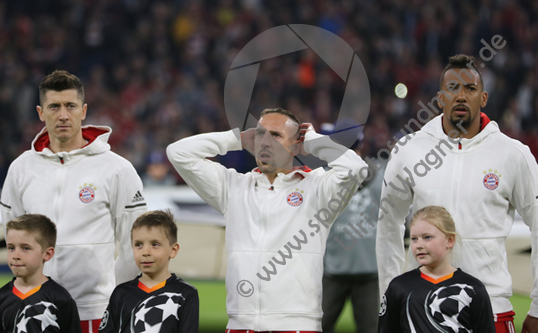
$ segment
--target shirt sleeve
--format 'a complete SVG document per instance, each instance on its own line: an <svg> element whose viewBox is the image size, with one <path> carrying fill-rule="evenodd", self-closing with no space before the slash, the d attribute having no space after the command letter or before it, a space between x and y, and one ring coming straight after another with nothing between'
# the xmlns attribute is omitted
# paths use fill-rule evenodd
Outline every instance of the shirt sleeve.
<svg viewBox="0 0 538 333"><path fill-rule="evenodd" d="M394 149L390 160L387 165L382 186L382 190L380 202L380 206L388 206L388 209L380 209L379 211L376 240L376 250L379 279L379 290L381 294L386 290L391 280L402 273L405 261L404 235L405 229L405 219L409 212L413 199L413 188L406 183L406 174L401 174L403 166L402 157L403 153L395 154Z"/></svg>
<svg viewBox="0 0 538 333"><path fill-rule="evenodd" d="M199 326L199 299L197 290L193 288L193 290L185 299L183 306L179 308L178 312L179 322L179 326L178 333L197 333Z"/></svg>
<svg viewBox="0 0 538 333"><path fill-rule="evenodd" d="M534 280L531 295L532 302L528 314L533 317L538 318L538 166L534 157L526 145L523 152L523 160L518 165L520 170L514 170L516 173L514 190L510 202L517 210L522 217L525 224L529 225L531 232L531 241L532 251L531 255L532 269Z"/></svg>
<svg viewBox="0 0 538 333"><path fill-rule="evenodd" d="M106 309L101 320L101 323L99 327L99 333L115 333L120 331L119 323L120 321L121 311L117 311L117 304L119 303L117 298L117 294L116 289L112 294Z"/></svg>
<svg viewBox="0 0 538 333"><path fill-rule="evenodd" d="M130 163L119 170L114 179L113 191L110 202L114 225L115 239L118 245L118 256L115 262L116 285L132 280L140 273L135 263L131 243L131 239L130 234L132 226L137 217L147 211L147 205L143 195L143 186L141 180L133 166Z"/></svg>
<svg viewBox="0 0 538 333"><path fill-rule="evenodd" d="M25 212L21 198L20 188L17 184L17 176L14 170L16 168L16 164L12 163L9 169L5 180L0 199L0 206L1 216L0 225L2 225L2 231L5 236L5 227L6 223L21 215L25 214Z"/></svg>
<svg viewBox="0 0 538 333"><path fill-rule="evenodd" d="M325 172L320 180L317 191L318 207L338 206L336 200L340 201L340 212L346 207L354 193L356 192L363 178L367 176L368 165L353 151L331 140L329 136L321 135L312 131L308 131L305 136L304 148L305 152L326 161L331 169ZM334 214L333 219L326 222L333 223L338 214ZM336 199L334 203L329 203L332 199Z"/></svg>
<svg viewBox="0 0 538 333"><path fill-rule="evenodd" d="M60 333L82 333L81 325L77 307L75 301L71 298L66 302L65 302L59 310L59 317Z"/></svg>
<svg viewBox="0 0 538 333"><path fill-rule="evenodd" d="M229 170L222 165L207 159L219 155L225 155L228 151L242 150L242 146L237 134L238 128L225 132L209 133L201 134L185 138L171 144L167 148L167 154L168 158L179 174L194 191L211 206L224 215L227 203L227 175L235 172L235 170Z"/></svg>
<svg viewBox="0 0 538 333"><path fill-rule="evenodd" d="M391 333L402 332L401 322L400 317L401 309L401 305L397 304L399 303L394 294L393 285L390 285L383 296L381 298L381 304L379 314L378 333Z"/></svg>
<svg viewBox="0 0 538 333"><path fill-rule="evenodd" d="M476 292L475 296L472 301L471 305L471 309L472 327L474 332L496 333L492 308L489 296L486 289L484 285L479 285L475 287Z"/></svg>

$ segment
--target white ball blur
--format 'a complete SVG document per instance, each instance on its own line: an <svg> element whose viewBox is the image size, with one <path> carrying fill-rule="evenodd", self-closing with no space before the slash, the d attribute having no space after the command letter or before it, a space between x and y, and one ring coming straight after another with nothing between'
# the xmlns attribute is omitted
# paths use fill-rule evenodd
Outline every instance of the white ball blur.
<svg viewBox="0 0 538 333"><path fill-rule="evenodd" d="M398 83L395 88L395 93L398 98L402 99L406 97L408 92L408 90L406 86L402 83Z"/></svg>

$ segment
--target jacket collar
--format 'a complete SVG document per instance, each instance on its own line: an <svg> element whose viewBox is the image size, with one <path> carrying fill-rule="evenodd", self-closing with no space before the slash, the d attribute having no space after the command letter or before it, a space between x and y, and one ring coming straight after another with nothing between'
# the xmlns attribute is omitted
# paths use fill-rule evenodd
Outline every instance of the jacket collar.
<svg viewBox="0 0 538 333"><path fill-rule="evenodd" d="M266 187L276 186L278 188L286 187L288 185L304 178L313 170L306 166L299 166L297 167L293 167L292 171L287 174L282 173L278 173L273 184L270 183L266 175L260 172L259 167L252 170L253 175L256 182L256 185Z"/></svg>
<svg viewBox="0 0 538 333"><path fill-rule="evenodd" d="M112 131L110 127L104 126L96 126L88 125L82 127L82 134L84 139L88 140L88 144L81 148L68 152L63 152L53 153L49 147L50 141L49 134L45 126L36 136L32 142L31 148L34 152L50 158L56 158L61 157L66 162L78 156L91 155L102 153L110 150L110 146L108 143L108 139Z"/></svg>
<svg viewBox="0 0 538 333"><path fill-rule="evenodd" d="M481 112L480 114L481 128L479 133L472 138L467 139L465 138L461 138L456 141L455 139L447 140L450 138L444 132L442 124L442 119L443 115L439 115L426 124L422 129L422 131L438 139L439 141L444 140L451 146L457 148L450 150L454 152L456 150L465 151L474 150L493 133L500 132L498 125L495 121L490 120L485 113ZM461 142L461 148L458 147Z"/></svg>

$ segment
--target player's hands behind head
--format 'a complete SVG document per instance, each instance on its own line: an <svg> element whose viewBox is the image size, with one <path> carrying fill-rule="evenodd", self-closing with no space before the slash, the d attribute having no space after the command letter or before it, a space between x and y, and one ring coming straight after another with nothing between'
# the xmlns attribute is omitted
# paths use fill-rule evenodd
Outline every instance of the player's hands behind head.
<svg viewBox="0 0 538 333"><path fill-rule="evenodd" d="M300 126L300 134L296 144L299 145L300 153L300 154L305 156L308 155L305 151L304 148L304 142L306 133L311 131L314 132L316 131L311 123L302 123Z"/></svg>
<svg viewBox="0 0 538 333"><path fill-rule="evenodd" d="M251 128L241 132L241 140L242 148L248 151L253 155L254 155L255 149L254 150L255 144L255 133L256 129L255 128Z"/></svg>

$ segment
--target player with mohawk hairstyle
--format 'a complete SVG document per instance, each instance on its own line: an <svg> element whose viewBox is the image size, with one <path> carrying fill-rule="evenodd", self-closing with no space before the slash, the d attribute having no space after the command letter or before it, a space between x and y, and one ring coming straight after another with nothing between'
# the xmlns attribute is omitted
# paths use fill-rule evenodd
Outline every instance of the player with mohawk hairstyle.
<svg viewBox="0 0 538 333"><path fill-rule="evenodd" d="M518 141L508 137L500 131L498 124L480 110L487 105L488 95L473 57L461 54L451 57L440 79L440 89L435 98L443 114L432 119L396 151L392 152L385 174L381 200L393 203L388 211L379 213L376 249L381 293L385 291L392 278L417 266L416 261L408 254L408 267L404 267L405 259L404 238L405 220L411 206L416 211L426 206L435 205L445 207L453 217L462 239L453 249L453 264L478 279L486 286L492 305L497 333L514 333L514 310L509 299L512 295L512 282L507 263L505 241L512 227L516 209L531 230L532 256L534 284L531 294L532 303L523 327L523 332L538 333L538 232L538 165L529 148Z"/></svg>

